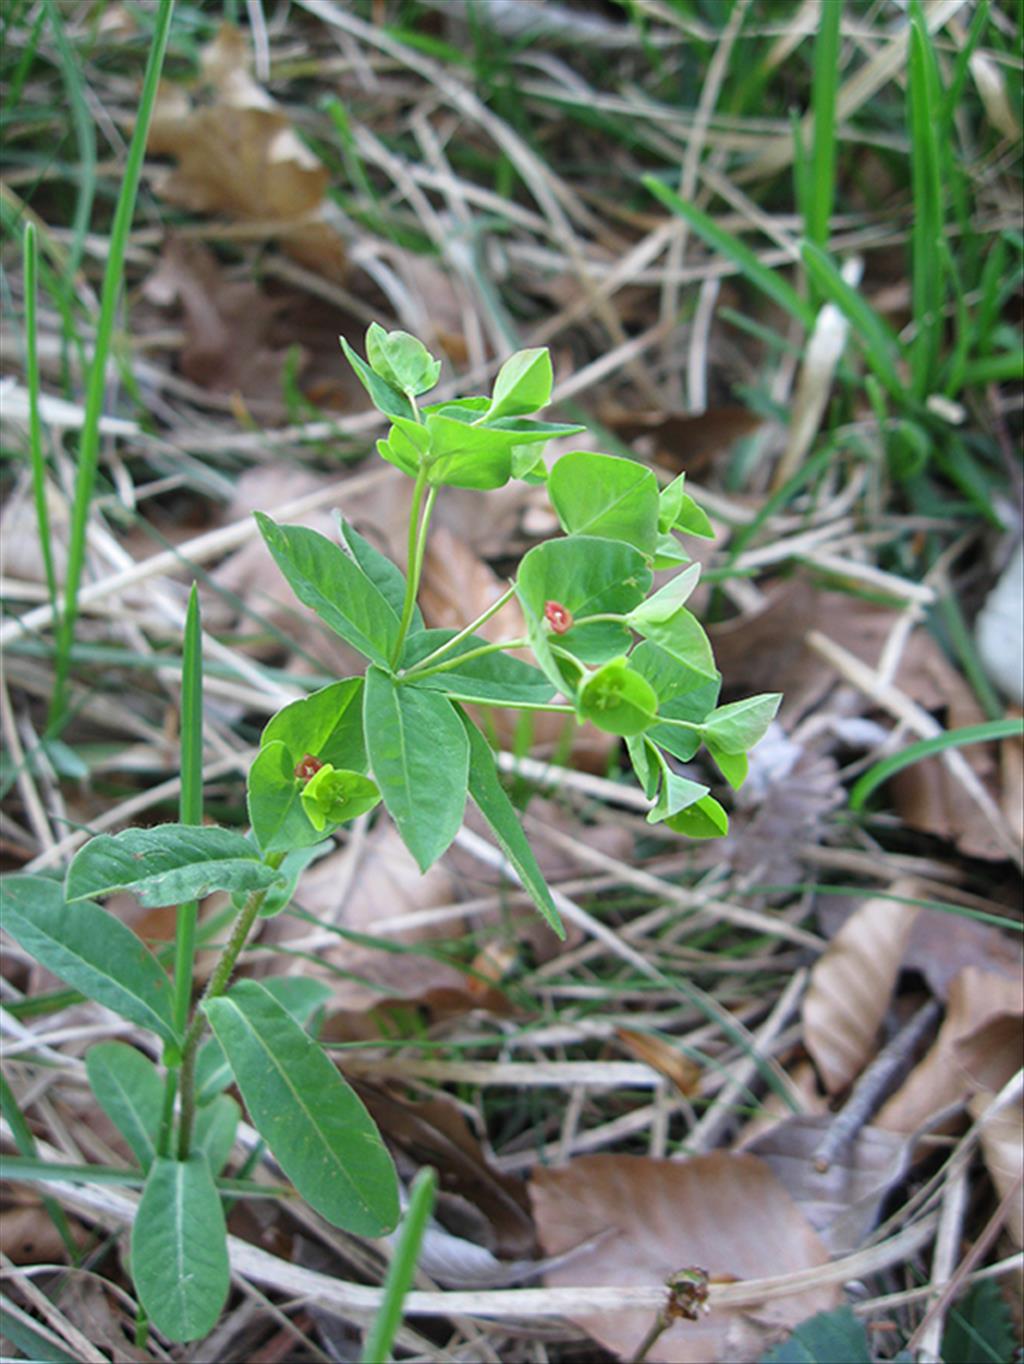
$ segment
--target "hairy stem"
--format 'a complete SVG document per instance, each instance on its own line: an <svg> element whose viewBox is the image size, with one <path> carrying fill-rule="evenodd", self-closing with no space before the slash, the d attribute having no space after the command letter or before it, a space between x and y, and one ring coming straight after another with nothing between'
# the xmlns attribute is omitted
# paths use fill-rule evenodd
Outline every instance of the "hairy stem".
<svg viewBox="0 0 1024 1364"><path fill-rule="evenodd" d="M202 1005L224 993L230 981L237 961L268 892L265 888L251 892L235 920L230 935L199 1002L193 1013L191 1022L183 1044L180 1077L181 1106L178 1137L178 1160L187 1160L190 1153L196 1106L195 1083L195 1066L197 1050L207 1023ZM273 854L266 858L267 864L276 867L283 858L283 854Z"/></svg>

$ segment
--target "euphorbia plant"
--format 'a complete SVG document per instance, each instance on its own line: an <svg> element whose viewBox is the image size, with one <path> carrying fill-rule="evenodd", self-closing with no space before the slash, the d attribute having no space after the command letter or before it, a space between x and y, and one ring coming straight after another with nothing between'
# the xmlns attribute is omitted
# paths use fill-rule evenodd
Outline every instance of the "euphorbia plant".
<svg viewBox="0 0 1024 1364"><path fill-rule="evenodd" d="M297 1192L332 1224L372 1237L389 1232L399 1215L395 1170L367 1112L303 1024L325 993L316 983L293 978L232 983L235 963L258 918L284 910L316 848L381 801L420 868L426 870L452 844L470 797L493 832L512 869L556 934L563 932L552 897L498 774L492 747L465 710L466 705L563 712L622 738L651 807L647 818L696 838L724 834L727 816L706 786L675 771L704 745L732 787L745 779L746 753L763 735L780 699L769 694L719 707L720 680L706 634L686 604L699 576L675 534L711 535L708 520L685 491L682 475L661 490L652 471L633 461L585 450L564 454L547 473L543 443L581 430L535 418L550 399L553 369L546 349L520 350L500 368L491 395L420 403L438 381L440 364L416 338L372 325L363 358L341 343L373 402L392 422L377 451L414 481L405 574L342 519L337 539L257 515L266 545L301 602L368 660L365 675L342 679L282 708L267 724L248 775L249 833L201 824L194 804L181 823L94 837L76 854L63 881L24 875L6 881L6 928L23 947L69 984L146 1030L161 1043L162 1070L138 1049L114 1041L93 1047L85 1061L96 1099L132 1148L144 1188L132 1235L131 1268L143 1310L167 1337L193 1340L213 1327L229 1290L222 1197L246 1192L245 1183L221 1179L240 1113L226 1087L236 1084L254 1125ZM442 487L492 490L515 478L544 483L565 534L530 549L505 593L487 612L458 630L425 628L417 598L433 506ZM201 1000L190 1003L195 902L215 889L233 893L238 914ZM181 905L173 978L127 927L94 902L130 890L144 906ZM515 596L522 610L526 635L490 643L476 631ZM184 703L197 706L198 612L193 599L186 649ZM654 570L679 570L652 594ZM512 655L528 647L534 664Z"/></svg>

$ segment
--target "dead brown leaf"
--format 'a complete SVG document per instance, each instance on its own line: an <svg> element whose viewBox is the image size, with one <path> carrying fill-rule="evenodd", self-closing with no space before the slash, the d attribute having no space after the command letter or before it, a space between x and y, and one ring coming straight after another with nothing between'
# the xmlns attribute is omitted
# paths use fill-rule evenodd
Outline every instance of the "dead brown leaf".
<svg viewBox="0 0 1024 1364"><path fill-rule="evenodd" d="M954 1053L961 1068L977 1088L968 1103L969 1114L975 1122L984 1115L1001 1089L1024 1066L1024 1034L1021 1016L1016 1013L999 1014L968 1035L954 1042ZM1006 1196L1015 1185L1019 1188L1024 1162L1024 1100L1019 1099L993 1115L982 1129L981 1147L991 1178L1000 1197ZM1024 1245L1024 1200L1019 1197L1012 1201L1006 1228L1019 1249Z"/></svg>
<svg viewBox="0 0 1024 1364"><path fill-rule="evenodd" d="M651 1066L671 1082L685 1096L690 1097L697 1094L702 1072L699 1066L665 1038L617 1026L615 1036L633 1056Z"/></svg>
<svg viewBox="0 0 1024 1364"><path fill-rule="evenodd" d="M965 1098L976 1086L960 1061L962 1055L969 1063L977 1051L970 1046L970 1039L1001 1015L1012 1015L1020 1023L1024 1010L1024 984L1019 977L1014 978L968 965L960 971L949 986L947 1012L934 1044L896 1092L888 1099L875 1118L875 1125L894 1131L909 1133L923 1128L934 1113Z"/></svg>
<svg viewBox="0 0 1024 1364"><path fill-rule="evenodd" d="M454 1102L442 1093L424 1102L401 1102L373 1085L357 1083L356 1087L382 1132L406 1154L413 1170L429 1164L438 1171L441 1199L448 1198L448 1207L440 1209L443 1221L453 1233L466 1234L501 1257L532 1257L536 1251L536 1240L525 1184L520 1180L492 1169L487 1154Z"/></svg>
<svg viewBox="0 0 1024 1364"><path fill-rule="evenodd" d="M656 1286L686 1266L702 1266L711 1278L752 1279L797 1271L827 1262L827 1250L765 1162L748 1155L716 1152L682 1161L611 1155L584 1156L559 1169L536 1170L530 1184L535 1219L544 1254L557 1255L600 1235L599 1243L544 1275L549 1286ZM765 1304L755 1314L719 1309L695 1322L676 1321L657 1341L647 1358L662 1364L715 1364L724 1359L757 1359L777 1333L836 1303L837 1289L823 1286ZM635 1353L653 1323L645 1312L609 1312L574 1318L577 1325L608 1349L627 1359Z"/></svg>
<svg viewBox="0 0 1024 1364"><path fill-rule="evenodd" d="M266 225L267 235L278 238L287 255L338 283L346 272L344 245L336 229L326 218L329 172L297 136L289 119L250 74L249 47L244 33L225 23L214 41L201 52L201 78L192 90L166 81L161 84L149 135L148 150L151 155L175 157L178 166L157 181L157 191L170 201L197 212L225 214L236 220Z"/></svg>
<svg viewBox="0 0 1024 1364"><path fill-rule="evenodd" d="M922 908L915 920L904 952L903 969L919 971L936 997L945 1000L948 996L950 984L963 968L972 966L1014 978L1019 977L1021 970L1021 945L998 928L961 915L939 910Z"/></svg>
<svg viewBox="0 0 1024 1364"><path fill-rule="evenodd" d="M743 1150L766 1161L834 1257L857 1250L875 1225L879 1207L887 1192L903 1177L911 1159L907 1139L884 1129L865 1126L824 1171L815 1165L816 1152L833 1119L832 1114L792 1116L743 1146Z"/></svg>
<svg viewBox="0 0 1024 1364"><path fill-rule="evenodd" d="M887 1010L918 909L889 898L871 898L850 916L813 968L802 1008L806 1045L830 1094L846 1089L874 1053L879 1030ZM902 879L891 887L892 896L913 898L916 883Z"/></svg>

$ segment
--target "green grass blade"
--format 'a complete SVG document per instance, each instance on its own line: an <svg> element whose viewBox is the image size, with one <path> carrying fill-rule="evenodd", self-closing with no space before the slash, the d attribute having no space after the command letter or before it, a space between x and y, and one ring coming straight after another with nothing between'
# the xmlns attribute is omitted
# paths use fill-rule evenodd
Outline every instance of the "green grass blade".
<svg viewBox="0 0 1024 1364"><path fill-rule="evenodd" d="M809 193L805 209L805 234L807 239L822 247L827 243L834 199L836 151L835 122L836 98L839 75L838 59L840 32L843 4L827 3L820 7L819 29L815 45L812 96L814 123Z"/></svg>
<svg viewBox="0 0 1024 1364"><path fill-rule="evenodd" d="M78 594L84 565L87 528L100 448L100 421L104 402L107 360L111 349L117 308L122 288L125 253L145 154L145 148L174 10L174 0L164 0L159 10L140 97L136 122L124 170L113 222L87 390L84 418L79 447L69 540L63 612L58 624L56 670L48 728L55 731L65 718L70 667L70 650L74 639Z"/></svg>
<svg viewBox="0 0 1024 1364"><path fill-rule="evenodd" d="M986 357L966 364L962 371L962 387L995 383L1020 381L1024 376L1024 349L1018 349Z"/></svg>
<svg viewBox="0 0 1024 1364"><path fill-rule="evenodd" d="M849 804L854 811L862 809L867 798L877 787L902 769L930 756L940 753L950 748L1024 735L1024 720L1012 718L992 721L947 732L911 745L875 765L858 780L850 793Z"/></svg>
<svg viewBox="0 0 1024 1364"><path fill-rule="evenodd" d="M812 243L806 242L803 247L803 257L809 276L822 295L832 301L848 319L862 347L868 364L884 386L894 397L902 402L907 394L899 371L900 345L894 333L858 291L847 283L826 253Z"/></svg>
<svg viewBox="0 0 1024 1364"><path fill-rule="evenodd" d="M37 309L38 275L38 243L35 223L26 221L23 238L26 374L29 403L29 448L39 541L51 607L56 609L57 585L52 553L52 541L46 494L46 464L43 448L42 429L39 411L40 379L38 356Z"/></svg>
<svg viewBox="0 0 1024 1364"><path fill-rule="evenodd" d="M913 210L911 238L911 296L915 334L909 350L913 392L918 399L925 397L935 381L942 336L942 311L945 300L944 205L942 178L944 123L937 65L921 6L916 3L911 5L907 123L910 131Z"/></svg>
<svg viewBox="0 0 1024 1364"><path fill-rule="evenodd" d="M72 224L72 239L69 250L68 270L61 284L70 295L74 273L78 270L90 221L95 193L97 156L94 120L88 105L79 57L69 41L56 0L44 0L44 6L53 33L62 76L66 91L76 140L78 164L78 192Z"/></svg>
<svg viewBox="0 0 1024 1364"><path fill-rule="evenodd" d="M744 276L781 307L810 330L815 320L814 310L779 273L763 265L757 258L753 251L737 238L722 229L705 213L682 199L653 175L646 175L641 179L644 186L670 210L686 220L690 226L706 243L736 264Z"/></svg>
<svg viewBox="0 0 1024 1364"><path fill-rule="evenodd" d="M393 1340L401 1321L404 1298L411 1285L422 1241L435 1201L437 1178L435 1171L428 1167L422 1167L411 1184L409 1204L401 1226L398 1242L385 1280L383 1301L366 1339L362 1355L362 1364L379 1364L390 1359Z"/></svg>

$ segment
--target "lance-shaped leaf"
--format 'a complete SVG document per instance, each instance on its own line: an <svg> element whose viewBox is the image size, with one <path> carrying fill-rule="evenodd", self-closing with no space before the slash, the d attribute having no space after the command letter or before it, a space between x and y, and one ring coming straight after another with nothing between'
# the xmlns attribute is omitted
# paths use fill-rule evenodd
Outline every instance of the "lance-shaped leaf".
<svg viewBox="0 0 1024 1364"><path fill-rule="evenodd" d="M291 1182L312 1207L333 1224L361 1235L380 1236L393 1229L398 1217L397 1183L393 1163L365 1108L320 1047L284 1009L255 981L243 980L226 995L208 1001L204 1007L216 1037L224 1051L253 1122Z"/></svg>
<svg viewBox="0 0 1024 1364"><path fill-rule="evenodd" d="M657 540L659 501L657 481L651 471L635 461L589 451L578 451L563 456L552 469L548 481L549 495L563 527L568 534L582 534L623 541L634 546L646 555L653 554Z"/></svg>
<svg viewBox="0 0 1024 1364"><path fill-rule="evenodd" d="M550 701L554 693L553 688L543 673L528 663L500 651L463 662L456 661L464 654L489 643L482 636L472 635L465 638L439 661L455 665L443 671L416 681L416 687L442 691L459 700L505 701L510 705L526 703L541 704ZM408 670L453 638L457 632L449 629L433 629L420 632L409 639L402 661L403 669Z"/></svg>
<svg viewBox="0 0 1024 1364"><path fill-rule="evenodd" d="M174 1046L180 1041L172 1023L171 988L169 978L150 951L124 923L88 900L69 904L59 883L42 877L25 875L3 879L3 926L8 933L45 968L88 997L156 1034Z"/></svg>
<svg viewBox="0 0 1024 1364"><path fill-rule="evenodd" d="M718 747L714 741L705 737L704 741L708 752L714 761L719 770L733 789L738 791L745 781L749 770L749 763L745 753L730 753Z"/></svg>
<svg viewBox="0 0 1024 1364"><path fill-rule="evenodd" d="M146 828L131 828L113 836L99 835L86 844L74 858L67 873L66 892L69 901L108 895L121 890L131 890L145 906L160 906L201 899L215 890L250 891L264 888L279 880L278 872L263 862L255 845L238 832L213 826L193 826L170 824Z"/></svg>
<svg viewBox="0 0 1024 1364"><path fill-rule="evenodd" d="M231 1154L241 1116L241 1110L233 1098L225 1094L219 1094L209 1102L200 1106L196 1114L192 1145L194 1151L201 1152L205 1155L211 1172L215 1178L221 1173Z"/></svg>
<svg viewBox="0 0 1024 1364"><path fill-rule="evenodd" d="M518 874L525 889L541 913L560 938L565 938L565 931L546 882L513 807L501 783L492 751L484 738L468 718L461 715L469 743L469 794L494 833L502 850Z"/></svg>
<svg viewBox="0 0 1024 1364"><path fill-rule="evenodd" d="M642 633L644 624L662 624L670 620L689 598L697 585L701 571L701 565L696 563L678 574L629 613L627 621L632 628Z"/></svg>
<svg viewBox="0 0 1024 1364"><path fill-rule="evenodd" d="M708 787L682 777L671 769L661 753L654 749L655 763L660 770L661 778L657 801L647 815L647 822L652 823L670 820L681 812L696 804L709 793Z"/></svg>
<svg viewBox="0 0 1024 1364"><path fill-rule="evenodd" d="M372 772L400 835L423 872L447 849L461 826L467 790L469 753L465 730L450 701L438 692L400 684L381 670L371 667L367 673L364 703L365 734Z"/></svg>
<svg viewBox="0 0 1024 1364"><path fill-rule="evenodd" d="M350 552L355 561L400 618L403 611L407 580L400 570L387 556L377 549L348 522L342 517L338 517L338 524L342 547ZM418 607L413 608L412 629L422 628L422 617ZM421 432L425 429L417 423L409 423L416 430Z"/></svg>
<svg viewBox="0 0 1024 1364"><path fill-rule="evenodd" d="M704 735L710 746L714 743L715 748L726 754L746 753L761 740L777 712L782 699L782 694L761 694L716 708L707 717L704 723Z"/></svg>
<svg viewBox="0 0 1024 1364"><path fill-rule="evenodd" d="M258 512L254 514L264 539L275 561L300 601L315 612L326 625L366 657L385 666L399 635L399 617L387 599L350 555L318 532L303 527L278 525L268 516Z"/></svg>
<svg viewBox="0 0 1024 1364"><path fill-rule="evenodd" d="M205 1155L199 1151L184 1162L157 1157L151 1166L132 1229L130 1253L132 1276L139 1299L153 1325L172 1341L192 1341L208 1334L217 1322L227 1297L230 1279L225 1222L220 1198Z"/></svg>
<svg viewBox="0 0 1024 1364"><path fill-rule="evenodd" d="M728 814L714 797L707 795L665 821L666 827L676 832L695 839L707 839L725 836L728 832Z"/></svg>
<svg viewBox="0 0 1024 1364"><path fill-rule="evenodd" d="M86 1054L86 1068L90 1086L101 1108L128 1144L141 1167L147 1171L155 1157L164 1088L155 1065L136 1048L117 1042L107 1042L92 1046Z"/></svg>

